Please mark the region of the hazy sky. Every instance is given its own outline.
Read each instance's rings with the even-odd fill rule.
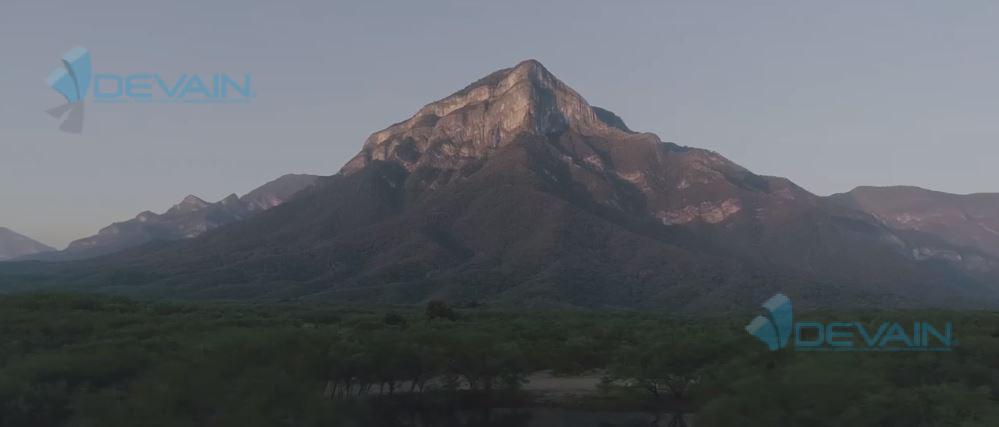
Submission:
[[[619,113],[633,129],[658,133],[663,140],[715,150],[757,173],[785,176],[819,195],[846,191],[858,185],[908,184],[959,193],[999,191],[999,41],[999,3],[992,1],[540,1],[270,1],[2,0],[0,10],[0,224],[57,247],[147,209],[161,212],[191,192],[213,202],[233,192],[241,194],[286,172],[332,174],[359,149],[368,134],[407,117],[428,102],[441,98],[494,70],[534,57],[591,102]],[[44,111],[62,100],[44,81],[63,53],[78,45],[92,51],[95,71],[131,72],[252,74],[257,98],[247,105],[129,105],[88,104],[84,134],[64,134]]]

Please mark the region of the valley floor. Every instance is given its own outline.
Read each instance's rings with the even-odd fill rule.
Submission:
[[[456,309],[440,303],[419,307],[350,308],[293,304],[270,305],[151,302],[90,295],[35,294],[0,297],[0,426],[391,426],[629,426],[633,425],[764,426],[784,425],[839,426],[999,425],[999,314],[991,312],[852,312],[847,315],[876,325],[882,318],[952,321],[959,346],[946,353],[807,353],[787,350],[772,352],[743,330],[748,318],[683,319],[661,314],[629,311],[511,311],[484,307]],[[837,318],[837,313],[813,313],[815,319]]]

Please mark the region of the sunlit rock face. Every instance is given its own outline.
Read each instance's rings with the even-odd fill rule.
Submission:
[[[497,151],[519,140],[528,139],[554,153],[569,173],[571,180],[583,186],[597,202],[618,209],[637,203],[644,205],[644,212],[667,225],[696,223],[719,224],[741,214],[759,220],[781,220],[793,206],[814,206],[816,197],[786,180],[758,176],[713,152],[663,142],[654,133],[633,133],[615,113],[588,104],[584,98],[553,75],[537,61],[527,60],[511,68],[498,71],[443,99],[427,105],[410,118],[371,135],[360,152],[340,172],[352,175],[374,161],[386,161],[400,165],[408,171],[433,170],[433,178],[422,184],[425,189],[438,189],[461,176],[441,171],[454,171],[488,158]],[[619,182],[626,182],[642,194],[638,195],[620,189]],[[555,176],[551,170],[541,169],[540,174],[550,180]]]
[[[426,105],[411,118],[371,135],[366,142],[362,151],[342,169],[349,174],[373,160],[395,161],[411,171],[420,165],[429,164],[437,167],[456,168],[464,161],[488,156],[491,151],[509,144],[518,134],[557,135],[572,129],[584,135],[598,135],[627,132],[602,122],[592,107],[576,92],[556,78],[537,61],[527,60],[512,68],[498,71],[439,101]]]

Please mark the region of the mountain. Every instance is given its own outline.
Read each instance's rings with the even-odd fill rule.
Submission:
[[[288,174],[282,176],[259,187],[240,197],[240,201],[246,205],[248,210],[257,211],[263,211],[284,203],[298,192],[315,184],[319,177],[315,175],[299,174]]]
[[[59,261],[83,259],[104,255],[156,241],[171,241],[196,237],[214,228],[248,218],[257,213],[278,205],[291,198],[294,194],[315,183],[318,177],[311,175],[289,174],[263,185],[241,197],[233,194],[215,203],[209,203],[193,195],[189,195],[161,215],[146,210],[130,220],[114,223],[100,230],[97,234],[71,242],[66,249],[62,251],[42,254],[24,258],[51,261]]]
[[[417,303],[437,298],[453,301],[485,301],[526,306],[638,307],[695,313],[742,310],[780,290],[793,297],[797,307],[921,307],[999,307],[999,281],[993,257],[951,259],[919,256],[915,251],[924,236],[899,232],[864,210],[812,194],[784,178],[758,175],[710,151],[663,142],[657,135],[632,131],[620,117],[587,101],[534,60],[495,72],[440,100],[424,106],[412,117],[371,135],[359,153],[334,176],[323,179],[290,201],[251,218],[212,230],[197,238],[125,252],[86,264],[0,267],[0,287],[68,287],[151,297],[216,298],[301,298],[326,301],[372,303]]]
[[[918,247],[913,248],[915,256],[960,259],[963,253],[979,252],[983,256],[999,257],[999,194],[980,194],[960,195],[928,190],[916,187],[897,186],[893,187],[859,187],[847,193],[830,196],[833,200],[843,205],[861,210],[870,214],[888,227],[913,236],[923,236]]]
[[[55,249],[34,240],[4,227],[0,227],[0,261],[10,260],[21,256],[30,255],[52,251],[56,250]]]

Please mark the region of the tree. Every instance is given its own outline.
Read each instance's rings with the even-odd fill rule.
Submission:
[[[447,319],[451,321],[456,321],[457,316],[453,309],[444,302],[439,300],[433,300],[428,303],[426,307],[425,314],[428,321],[431,321],[437,319]]]
[[[675,400],[682,400],[686,398],[690,388],[701,381],[702,377],[712,364],[714,359],[721,353],[722,345],[716,344],[712,337],[684,330],[679,330],[663,335],[654,336],[643,340],[646,345],[626,347],[619,355],[611,371],[614,377],[625,380],[648,391],[656,398],[668,396]]]
[[[386,325],[395,326],[400,326],[405,327],[407,323],[405,318],[396,313],[388,313],[383,317],[383,321]]]

